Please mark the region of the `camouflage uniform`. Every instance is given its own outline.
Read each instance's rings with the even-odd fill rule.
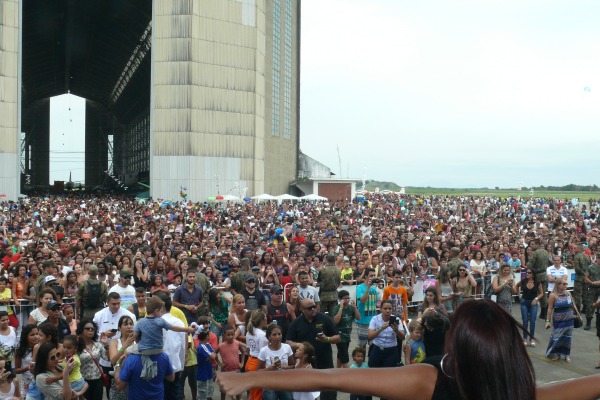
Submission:
[[[544,294],[540,302],[540,306],[542,307],[542,310],[547,309],[547,304],[548,297],[547,292],[548,288],[547,277],[547,269],[549,265],[549,254],[544,248],[539,248],[532,252],[527,263],[527,266],[532,269],[538,282],[542,283],[543,289]],[[542,315],[546,318],[542,311]]]
[[[448,261],[447,266],[450,270],[452,273],[452,277],[455,278],[458,276],[458,268],[462,266],[464,267],[465,266],[464,262],[465,261],[458,257],[454,257]]]
[[[588,283],[588,289],[585,297],[584,302],[586,309],[585,316],[591,321],[595,310],[592,304],[597,300],[600,295],[600,286],[593,286]],[[596,281],[600,281],[600,265],[595,263],[591,263],[586,270],[586,275],[592,282]]]
[[[203,273],[199,271],[195,270],[196,276],[196,284],[201,288],[203,296],[203,302],[201,306],[198,310],[198,317],[207,315],[209,314],[208,307],[208,292],[211,286],[209,278]]]
[[[326,313],[330,316],[334,316],[333,312],[338,303],[337,287],[339,287],[341,279],[341,272],[335,265],[328,265],[323,267],[319,275],[318,281],[320,288],[319,294],[320,300],[320,308],[321,312]]]
[[[579,252],[574,259],[574,267],[576,275],[574,283],[573,295],[574,301],[578,309],[581,310],[582,302],[583,297],[586,290],[585,279],[585,272],[587,268],[591,263],[590,258],[582,252]],[[587,309],[586,314],[587,316]]]

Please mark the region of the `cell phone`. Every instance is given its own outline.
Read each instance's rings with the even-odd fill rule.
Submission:
[[[389,324],[392,325],[399,325],[399,320],[397,316],[391,315],[390,317]]]
[[[73,356],[70,356],[68,360],[68,362],[72,362],[73,360]]]
[[[117,333],[118,329],[111,329],[112,334],[113,333]]]
[[[317,337],[324,337],[324,333],[323,332],[319,332],[317,335]]]

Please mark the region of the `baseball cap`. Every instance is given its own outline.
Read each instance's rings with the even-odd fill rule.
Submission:
[[[49,283],[57,280],[54,276],[50,275],[44,278],[44,283],[45,285]]]
[[[127,269],[122,269],[119,274],[121,278],[127,279],[131,278],[132,274],[132,272],[131,271]]]
[[[274,293],[283,292],[283,288],[279,285],[273,285],[270,289],[270,293]]]
[[[60,305],[57,301],[53,300],[46,305],[46,310],[55,310],[60,309],[61,306]]]
[[[251,275],[253,276],[248,276],[245,278],[245,282],[256,281],[256,280],[255,276]]]

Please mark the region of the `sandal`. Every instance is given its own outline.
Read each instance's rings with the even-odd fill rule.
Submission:
[[[560,360],[560,356],[556,355],[549,358],[551,359],[549,360],[554,361],[558,361]]]
[[[571,363],[571,360],[569,356],[566,356],[565,358],[565,362],[570,363]]]

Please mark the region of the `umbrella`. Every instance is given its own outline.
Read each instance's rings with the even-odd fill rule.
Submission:
[[[308,194],[310,195],[303,196],[299,199],[305,200],[318,201],[327,201],[328,199],[328,198],[314,194]]]
[[[241,202],[242,200],[242,199],[238,197],[233,195],[228,194],[224,196],[216,196],[216,199],[220,201],[226,201],[237,202]]]

